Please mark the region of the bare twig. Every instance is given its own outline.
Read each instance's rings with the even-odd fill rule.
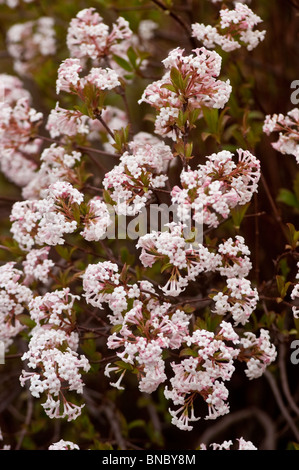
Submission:
[[[299,431],[293,419],[285,405],[282,399],[280,391],[278,387],[275,379],[271,373],[267,370],[264,374],[272,390],[274,396],[276,400],[278,406],[282,414],[289,426],[289,427],[292,431],[297,441],[299,442]]]
[[[287,400],[289,404],[292,409],[297,415],[299,418],[299,408],[295,402],[290,391],[289,386],[286,368],[285,361],[286,352],[286,348],[284,343],[281,343],[279,349],[278,363],[280,372],[280,375],[282,387],[285,397]]]

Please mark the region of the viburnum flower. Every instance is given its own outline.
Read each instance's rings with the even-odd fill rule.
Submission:
[[[7,36],[7,50],[14,60],[14,68],[16,72],[22,76],[32,76],[34,72],[43,62],[46,57],[53,56],[56,52],[56,44],[54,24],[53,18],[49,17],[41,17],[36,20],[23,23],[15,24],[8,29]]]
[[[29,91],[25,89],[23,83],[18,77],[3,73],[0,76],[0,95],[7,104],[13,107],[19,99],[26,98],[29,102],[31,98]]]
[[[106,173],[103,182],[104,188],[108,191],[113,202],[116,204],[115,209],[116,213],[120,215],[136,215],[144,208],[146,203],[150,198],[155,188],[163,188],[167,180],[167,176],[163,174],[167,162],[171,161],[173,157],[170,147],[162,142],[154,144],[140,143],[134,140],[130,145],[130,150],[125,152],[119,159],[119,164],[115,166],[112,170]]]
[[[109,225],[111,225],[112,221],[109,210],[106,203],[99,197],[94,197],[88,202],[87,207],[87,211],[83,221],[84,229],[81,233],[82,237],[89,241],[97,241],[101,239],[106,232]]]
[[[28,379],[30,381],[29,389],[33,397],[39,398],[41,394],[46,393],[47,398],[46,402],[42,405],[47,415],[51,418],[63,418],[67,417],[68,421],[76,419],[79,416],[84,405],[77,405],[68,401],[65,397],[66,390],[82,394],[84,385],[82,380],[81,371],[88,372],[90,366],[87,359],[84,355],[79,356],[76,350],[78,346],[78,334],[73,332],[69,334],[64,330],[54,328],[46,329],[37,325],[32,331],[28,351],[23,354],[22,360],[27,362],[27,367],[35,372],[28,372],[23,370],[19,380],[23,387]]]
[[[230,380],[235,369],[234,362],[239,353],[238,349],[227,345],[225,341],[230,337],[226,338],[219,333],[219,336],[212,332],[200,329],[194,331],[192,335],[185,338],[186,347],[193,349],[192,356],[182,359],[180,363],[171,362],[171,365],[174,375],[170,380],[172,388],[165,387],[165,397],[173,401],[173,405],[180,406],[177,410],[169,410],[172,417],[172,423],[182,430],[192,430],[192,425],[188,424],[201,418],[195,418],[194,411],[194,401],[197,395],[202,395],[208,406],[208,414],[204,419],[215,419],[229,412],[229,406],[227,403],[228,391],[223,382]],[[225,331],[226,326],[224,321],[220,325]]]
[[[65,450],[80,450],[79,446],[76,444],[70,441],[66,441],[62,439],[61,440],[52,444],[48,447],[48,450],[53,450],[55,451],[60,450],[58,451]]]
[[[297,282],[294,286],[290,295],[292,300],[296,300],[299,299],[299,282]],[[299,317],[299,306],[295,305],[292,308],[292,313],[293,311],[294,318],[298,319]],[[299,280],[299,261],[297,264],[298,271],[296,275],[296,279]]]
[[[251,10],[248,6],[236,1],[234,9],[222,8],[219,13],[220,17],[218,23],[214,26],[197,23],[192,25],[192,36],[195,37],[202,42],[205,47],[212,48],[219,46],[225,51],[229,52],[239,48],[244,44],[249,51],[254,49],[265,37],[266,31],[261,31],[254,29],[258,24],[262,22],[262,19]]]
[[[112,349],[116,349],[117,356],[124,362],[137,369],[137,374],[139,381],[139,389],[144,392],[151,393],[157,389],[157,387],[167,379],[165,372],[165,364],[162,355],[164,349],[176,349],[180,347],[183,340],[188,333],[189,320],[188,315],[179,309],[172,313],[169,310],[172,305],[165,303],[160,304],[157,299],[152,299],[149,295],[145,295],[141,293],[140,300],[135,300],[133,307],[125,313],[121,324],[118,333],[113,333],[108,339],[107,346]],[[110,367],[109,363],[106,369],[106,375],[110,377],[112,371],[120,374],[121,379],[111,385],[121,388],[120,382],[123,377],[125,371],[118,367]]]
[[[194,50],[192,55],[185,56],[183,49],[178,48],[171,51],[166,59],[162,61],[166,70],[162,79],[151,83],[145,90],[138,103],[146,102],[155,108],[158,113],[156,121],[155,132],[161,135],[172,137],[175,141],[183,132],[178,121],[180,112],[189,113],[189,121],[191,112],[197,111],[196,117],[200,116],[203,107],[216,108],[223,108],[230,96],[231,92],[231,88],[229,80],[225,82],[215,78],[219,76],[221,67],[221,56],[214,51],[209,51],[204,48],[199,48]],[[191,121],[184,124],[191,126]]]
[[[29,154],[39,150],[41,142],[40,139],[35,139],[38,127],[40,126],[43,116],[42,112],[38,112],[30,106],[28,98],[23,97],[16,102],[15,106],[10,106],[6,101],[0,102],[0,150],[7,149],[13,149],[17,151],[26,153],[27,147]]]
[[[299,108],[294,108],[285,115],[281,114],[267,115],[264,122],[263,131],[268,135],[274,132],[278,132],[279,136],[278,140],[274,143],[272,143],[273,148],[283,154],[287,154],[295,156],[297,163],[299,163]]]
[[[75,231],[77,226],[73,211],[76,205],[80,205],[83,200],[83,195],[68,182],[59,181],[49,186],[45,199],[16,202],[13,206],[10,217],[12,223],[11,230],[14,238],[23,250],[29,251],[36,245],[55,245],[64,243],[63,235],[66,233],[71,233]]]
[[[246,376],[250,379],[258,378],[262,376],[268,366],[276,360],[277,352],[274,344],[271,343],[269,331],[261,328],[259,339],[253,332],[245,332],[244,337],[240,339],[241,345],[243,349],[239,359],[245,361],[247,366],[245,372]]]
[[[22,153],[15,150],[6,148],[1,151],[0,162],[0,169],[7,179],[19,187],[23,187],[28,185],[34,179],[37,165],[34,161],[28,158],[27,148],[26,153]]]
[[[15,267],[16,263],[14,262],[10,262],[3,264],[0,268],[0,339],[4,342],[5,350],[7,350],[12,343],[14,337],[18,335],[25,327],[18,319],[18,315],[22,314],[32,299],[32,292],[23,282],[23,273]]]
[[[259,298],[257,289],[252,287],[250,281],[244,278],[241,279],[232,277],[227,279],[225,288],[223,292],[220,292],[212,297],[215,303],[215,312],[219,315],[225,315],[230,312],[235,324],[236,325],[241,324],[243,325],[247,323],[252,313],[255,309]]]
[[[218,269],[221,275],[229,278],[234,277],[242,278],[247,277],[252,267],[252,264],[249,257],[251,253],[242,236],[236,236],[234,241],[232,238],[230,238],[219,245],[217,249],[222,258],[222,261]]]
[[[43,247],[45,248],[31,250],[26,256],[25,260],[22,263],[25,277],[24,282],[25,285],[30,285],[35,281],[39,281],[45,284],[48,282],[49,274],[51,270],[55,265],[53,261],[49,259],[49,255],[50,247]]]
[[[88,120],[88,116],[83,114],[80,110],[68,110],[60,107],[58,102],[54,109],[52,109],[48,117],[46,128],[49,132],[52,139],[64,135],[71,137],[74,137],[80,134],[84,135],[89,133],[89,128],[87,124]]]
[[[136,248],[141,248],[140,260],[145,267],[150,267],[157,261],[161,262],[162,268],[170,272],[170,277],[166,284],[162,287],[163,292],[168,295],[175,296],[179,295],[187,286],[190,281],[195,281],[197,276],[201,273],[206,271],[211,272],[216,270],[221,260],[220,256],[213,253],[201,244],[195,247],[185,240],[184,233],[184,226],[171,223],[169,225],[169,231],[159,232],[154,231],[139,238]]]
[[[239,205],[243,205],[247,203],[251,200],[253,193],[257,191],[260,174],[260,162],[247,150],[237,149],[238,161],[234,162],[232,153],[225,150],[208,156],[205,164],[199,164],[197,170],[192,170],[188,168],[182,171],[180,176],[182,188],[174,186],[172,190],[172,203],[177,205],[177,211],[179,219],[185,222],[189,219],[193,211],[192,218],[199,223],[204,223],[211,227],[218,227],[221,218],[226,219],[230,214],[231,209]]]
[[[57,325],[58,327],[66,329],[72,326],[73,322],[73,318],[72,315],[74,302],[81,297],[71,294],[69,288],[65,288],[61,290],[56,290],[52,292],[48,292],[42,296],[37,296],[32,299],[28,305],[30,316],[39,327],[44,324]]]
[[[117,73],[112,68],[107,68],[93,67],[88,74],[83,77],[79,75],[82,70],[80,59],[74,59],[70,58],[63,61],[58,70],[58,78],[56,84],[56,90],[58,94],[61,91],[77,94],[84,100],[84,87],[93,84],[97,90],[110,90],[120,85]]]
[[[77,178],[76,172],[74,171],[74,167],[79,163],[82,157],[81,153],[77,151],[68,151],[62,146],[58,146],[57,144],[53,144],[48,148],[43,150],[40,158],[41,162],[39,169],[33,175],[26,186],[22,190],[22,195],[24,199],[36,199],[45,197],[48,187],[52,184],[58,181],[66,181],[72,184],[76,182]]]
[[[124,18],[120,17],[117,20],[112,26],[111,31],[109,31],[109,27],[103,22],[103,18],[96,12],[95,8],[86,8],[88,9],[81,10],[74,19],[70,22],[67,35],[67,45],[72,56],[80,59],[88,57],[94,60],[97,60],[110,54],[112,46],[123,40],[130,38],[133,34],[129,26],[129,24]]]

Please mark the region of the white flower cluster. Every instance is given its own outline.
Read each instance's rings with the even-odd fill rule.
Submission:
[[[164,293],[171,296],[177,296],[186,288],[190,281],[195,281],[197,276],[202,272],[215,271],[218,266],[220,261],[220,257],[211,252],[207,248],[200,244],[196,248],[186,241],[184,235],[184,226],[172,223],[167,225],[169,226],[170,231],[158,232],[154,231],[139,238],[136,248],[142,248],[140,259],[144,267],[150,267],[157,261],[159,261],[170,270],[170,277],[166,284],[162,287]]]
[[[12,223],[11,228],[11,232],[14,238],[24,251],[29,251],[36,245],[55,245],[64,243],[63,235],[66,233],[73,233],[77,228],[77,223],[69,213],[63,212],[63,208],[59,209],[59,200],[67,199],[67,204],[70,211],[73,203],[81,204],[84,196],[70,184],[60,181],[49,186],[47,198],[37,200],[28,200],[15,203],[12,208],[10,219]]]
[[[299,163],[299,108],[294,108],[285,115],[281,114],[267,115],[264,122],[263,131],[268,135],[274,132],[278,132],[279,136],[278,140],[272,144],[273,148],[279,152],[283,154],[287,154],[295,156],[297,163]]]
[[[56,90],[58,95],[62,91],[78,94],[79,95],[83,93],[85,87],[92,84],[99,90],[110,90],[120,85],[117,73],[113,69],[107,68],[92,68],[89,73],[82,78],[79,75],[83,68],[79,59],[68,58],[62,62],[58,70],[58,78],[56,82]]]
[[[67,45],[72,56],[80,59],[88,57],[94,60],[100,59],[104,56],[108,55],[112,52],[116,54],[118,42],[131,38],[133,34],[129,27],[128,22],[120,16],[113,25],[111,31],[109,31],[109,27],[103,22],[103,18],[96,12],[94,8],[89,8],[80,11],[74,19],[70,23],[67,34]]]
[[[295,300],[299,299],[299,282],[298,282],[293,286],[291,294],[291,299],[295,301]],[[293,311],[294,318],[298,319],[299,317],[299,307],[298,305],[294,305],[292,308],[292,313]],[[299,280],[299,261],[297,264],[298,271],[296,275],[296,279]]]
[[[24,280],[24,284],[29,285],[35,281],[39,281],[44,284],[47,284],[49,276],[50,271],[55,265],[53,261],[48,258],[50,249],[49,247],[44,247],[40,249],[33,249],[27,253],[26,257],[22,264],[25,277]]]
[[[82,394],[84,385],[82,379],[81,370],[88,372],[90,366],[86,357],[77,353],[79,338],[78,334],[73,331],[73,308],[74,302],[78,297],[71,294],[68,288],[61,291],[48,292],[44,295],[33,298],[29,305],[30,315],[37,325],[31,332],[31,337],[28,351],[23,354],[22,359],[27,361],[27,367],[35,372],[22,371],[20,382],[23,387],[27,380],[30,380],[29,390],[33,396],[38,398],[45,392],[48,399],[42,405],[47,415],[51,418],[62,418],[67,417],[68,421],[75,419],[80,415],[83,405],[77,405],[68,401],[64,394],[66,390]]]
[[[19,321],[18,316],[23,313],[25,308],[28,308],[28,305],[32,298],[32,291],[22,282],[23,272],[15,268],[16,263],[10,262],[0,266],[0,339],[3,341],[6,351],[12,343],[14,337],[18,335],[24,328],[24,325]]]
[[[25,3],[31,3],[35,1],[36,0],[0,0],[0,4],[5,4],[9,7],[11,8],[15,8],[15,7],[19,6],[22,1]]]
[[[265,329],[261,329],[259,339],[255,334],[251,332],[245,332],[244,336],[241,340],[241,344],[247,353],[246,362],[247,368],[245,371],[245,373],[249,379],[260,378],[258,377],[262,376],[268,366],[273,362],[274,362],[277,356],[277,352],[275,346],[271,343],[270,336],[269,332]]]
[[[178,215],[179,219],[185,222],[190,218],[190,214],[194,211],[193,219],[197,222],[206,224],[211,227],[217,227],[220,221],[220,217],[226,219],[230,214],[231,209],[239,205],[243,205],[251,200],[253,193],[257,191],[258,183],[260,176],[260,162],[248,150],[237,149],[238,161],[235,163],[233,159],[234,155],[230,152],[225,150],[208,156],[205,164],[198,165],[198,169],[193,171],[191,169],[183,170],[180,176],[182,188],[174,186],[172,190],[172,202],[178,206]]]
[[[254,30],[255,26],[262,22],[261,18],[257,15],[246,5],[236,1],[234,9],[222,8],[219,13],[221,18],[216,26],[206,25],[199,23],[192,24],[192,36],[202,42],[205,47],[212,48],[219,46],[225,51],[229,52],[239,48],[244,44],[250,52],[252,50],[265,38],[266,31]]]
[[[49,148],[44,149],[40,158],[41,162],[40,166],[30,181],[22,190],[22,196],[26,199],[35,199],[44,197],[49,186],[59,181],[65,181],[71,183],[76,180],[76,176],[74,168],[81,159],[83,155],[77,151],[71,151],[68,153],[64,147],[53,143]]]
[[[63,450],[80,450],[77,444],[72,443],[74,442],[68,441],[66,441],[62,439],[61,440],[52,444],[48,447],[48,450],[60,451]]]
[[[200,110],[204,107],[217,108],[223,108],[230,96],[231,92],[231,86],[229,80],[225,82],[214,78],[219,76],[221,68],[221,56],[214,51],[210,51],[204,48],[196,49],[192,55],[185,56],[183,49],[178,48],[171,51],[168,56],[163,62],[166,72],[161,80],[156,81],[147,86],[139,102],[140,103],[144,102],[149,104],[155,108],[158,112],[155,125],[155,132],[163,136],[168,136],[176,140],[178,133],[178,129],[175,124],[179,115],[179,111],[184,108],[190,111],[195,110]],[[181,89],[174,88],[171,77],[171,70],[176,69],[185,84]]]
[[[56,35],[54,27],[54,20],[50,17],[41,17],[37,19],[38,20],[15,24],[8,29],[7,36],[7,48],[14,61],[14,68],[16,72],[22,76],[32,76],[38,65],[42,63],[43,59],[49,56],[53,56],[56,52]]]
[[[146,203],[150,198],[154,188],[163,188],[167,179],[166,175],[162,174],[165,169],[165,165],[172,160],[173,156],[171,149],[164,142],[146,143],[142,143],[138,141],[133,141],[130,145],[130,151],[125,152],[120,158],[119,163],[110,171],[106,173],[103,182],[104,188],[108,191],[113,201],[116,205],[115,209],[117,214],[128,215],[136,215],[144,208]]]
[[[223,321],[220,325],[221,329],[217,335],[212,332],[204,330],[195,330],[191,336],[185,338],[186,345],[193,348],[194,354],[178,363],[171,363],[174,375],[170,380],[172,388],[165,387],[165,394],[166,398],[171,399],[174,405],[180,407],[176,410],[170,410],[172,417],[172,423],[182,430],[192,430],[192,425],[188,424],[201,418],[195,418],[193,404],[194,398],[197,394],[202,395],[208,406],[208,414],[204,419],[215,419],[229,412],[229,406],[226,402],[228,397],[228,391],[223,382],[230,380],[235,368],[233,364],[239,353],[238,349],[227,345],[225,341],[232,341],[234,345],[239,343],[238,335],[234,332],[230,324]]]

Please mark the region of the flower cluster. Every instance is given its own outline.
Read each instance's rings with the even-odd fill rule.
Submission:
[[[17,270],[13,261],[0,266],[0,338],[4,343],[6,351],[12,343],[14,338],[24,329],[24,325],[19,321],[18,316],[24,312],[32,298],[32,291],[22,282],[23,274],[18,268]]]
[[[51,270],[55,265],[53,261],[49,259],[49,255],[50,247],[44,247],[40,249],[33,249],[27,253],[26,257],[22,264],[25,277],[24,280],[24,284],[31,285],[34,281],[38,281],[44,284],[47,284]]]
[[[224,51],[229,52],[239,48],[244,44],[250,52],[252,50],[265,38],[266,31],[255,30],[256,25],[262,22],[261,18],[252,11],[248,6],[236,1],[234,9],[224,8],[220,10],[220,18],[218,23],[216,26],[206,25],[199,23],[192,24],[192,35],[204,44],[204,46],[208,48],[213,48],[219,45]]]
[[[27,360],[27,366],[35,372],[30,372],[23,370],[20,379],[22,387],[28,379],[30,381],[29,389],[32,395],[38,398],[45,392],[47,397],[46,402],[42,405],[47,415],[51,418],[62,418],[67,417],[68,421],[75,419],[81,414],[81,410],[84,405],[79,405],[69,402],[65,396],[65,390],[82,394],[84,385],[82,379],[81,370],[88,372],[90,366],[86,357],[77,353],[79,338],[77,333],[73,331],[73,304],[78,297],[72,295],[68,288],[60,291],[49,292],[44,295],[33,298],[29,304],[30,318],[37,324],[31,333],[28,351],[23,354],[22,360]]]
[[[162,269],[170,272],[170,277],[166,284],[162,287],[162,291],[166,294],[172,296],[178,296],[187,286],[191,281],[195,281],[198,275],[203,272],[210,271],[215,271],[219,263],[219,256],[216,255],[201,244],[194,248],[191,243],[186,242],[184,230],[184,225],[169,224],[169,231],[159,232],[154,231],[139,238],[137,247],[142,249],[140,257],[143,266],[150,267],[157,261],[161,262]]]
[[[216,108],[223,108],[230,96],[231,92],[231,86],[229,80],[225,82],[215,78],[219,76],[221,68],[221,56],[213,51],[209,51],[205,48],[195,49],[194,54],[186,56],[183,49],[178,48],[170,51],[168,57],[162,61],[166,71],[162,79],[154,82],[147,86],[139,103],[145,102],[154,107],[158,113],[155,124],[155,132],[160,135],[172,137],[174,140],[185,131],[179,123],[180,112],[188,113],[197,112],[196,116],[200,115],[200,113],[203,107]],[[190,115],[188,120],[184,122],[184,126],[188,125],[190,128],[193,123]]]
[[[230,380],[235,368],[233,364],[239,353],[238,349],[228,345],[226,342],[239,343],[238,335],[234,331],[230,324],[223,321],[220,325],[220,331],[216,334],[212,332],[201,329],[195,330],[192,335],[185,338],[185,344],[191,351],[190,356],[184,359],[179,363],[172,362],[171,364],[174,374],[170,381],[172,389],[165,387],[165,395],[167,399],[171,399],[174,405],[180,407],[176,410],[170,410],[172,417],[172,423],[183,430],[192,430],[192,425],[188,424],[201,418],[195,418],[194,409],[194,401],[197,395],[202,396],[208,406],[208,414],[204,419],[215,419],[229,412],[229,406],[227,402],[228,396],[228,390],[223,383]]]
[[[56,52],[56,44],[54,24],[53,18],[49,17],[41,17],[34,21],[30,21],[23,23],[15,24],[7,31],[7,48],[14,61],[14,68],[16,72],[22,76],[32,76],[37,67],[48,57],[54,55]]]
[[[206,224],[211,227],[217,227],[221,218],[226,219],[230,214],[231,209],[239,205],[243,205],[247,203],[251,200],[253,193],[257,191],[257,187],[260,176],[260,163],[248,150],[237,149],[238,161],[235,163],[231,152],[224,150],[215,154],[208,156],[205,164],[199,164],[197,170],[186,169],[182,171],[180,176],[182,188],[175,186],[172,190],[172,202],[178,206],[178,216],[181,221],[186,223],[193,211],[192,219],[197,222]]]
[[[294,108],[285,115],[281,114],[267,115],[264,122],[263,131],[268,135],[274,132],[278,132],[279,136],[278,140],[272,144],[273,148],[279,152],[283,154],[287,154],[295,156],[297,163],[299,163],[299,108]]]
[[[78,445],[70,441],[66,441],[62,439],[61,440],[52,444],[48,447],[48,450],[60,451],[63,450],[80,450]]]
[[[77,227],[77,221],[75,220],[73,210],[75,205],[81,204],[84,196],[69,183],[60,181],[53,184],[48,188],[47,195],[44,199],[32,200],[17,202],[13,205],[10,217],[12,223],[11,230],[14,238],[23,250],[29,251],[36,245],[55,245],[64,243],[63,235],[66,233],[73,233]]]
[[[298,282],[293,286],[291,294],[291,299],[294,300],[299,299],[299,282]],[[298,319],[299,317],[299,309],[298,305],[294,305],[292,308],[292,313],[293,311],[294,318]],[[299,280],[299,261],[297,264],[298,271],[296,275],[296,279]]]
[[[75,185],[76,181],[76,176],[75,167],[80,161],[82,157],[81,153],[77,151],[71,151],[68,153],[65,147],[53,144],[48,148],[44,149],[40,157],[41,164],[29,182],[22,190],[23,199],[31,199],[42,198],[44,197],[49,186],[59,181],[65,181]]]
[[[259,339],[255,334],[251,332],[245,332],[244,336],[241,340],[241,345],[243,349],[242,353],[240,355],[239,359],[245,361],[247,366],[245,373],[249,379],[260,378],[258,377],[262,376],[268,366],[273,362],[274,362],[277,356],[277,352],[275,346],[271,342],[269,331],[261,328]]]
[[[167,176],[163,174],[166,168],[167,163],[172,160],[173,156],[171,149],[163,142],[156,142],[153,144],[146,142],[142,143],[137,140],[131,143],[129,151],[127,151],[120,157],[119,162],[111,171],[106,173],[103,182],[103,186],[109,193],[112,200],[116,205],[115,209],[117,214],[130,215],[136,215],[143,209],[146,203],[150,198],[155,188],[163,188],[167,180]]]
[[[133,34],[127,21],[123,18],[119,17],[112,27],[110,32],[109,27],[103,22],[103,18],[96,12],[94,8],[89,8],[80,11],[74,19],[70,23],[67,35],[67,45],[72,57],[83,59],[88,57],[95,61],[116,52],[118,43],[130,38]]]

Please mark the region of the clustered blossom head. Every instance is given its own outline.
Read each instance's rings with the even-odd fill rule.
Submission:
[[[54,183],[60,181],[65,181],[72,184],[76,183],[76,174],[74,168],[81,159],[83,155],[77,151],[68,151],[62,146],[58,146],[57,144],[53,144],[48,148],[43,150],[40,158],[41,162],[39,169],[35,173],[27,185],[23,188],[22,193],[24,199],[34,199],[44,197],[49,186]]]
[[[18,77],[10,75],[4,73],[0,75],[0,95],[3,99],[9,106],[13,107],[20,98],[27,98],[29,102],[31,98],[29,91],[25,89],[22,82]]]
[[[56,90],[58,95],[62,91],[76,94],[80,96],[84,99],[84,88],[89,85],[94,85],[97,90],[101,91],[113,89],[120,85],[117,73],[112,68],[97,68],[93,67],[88,74],[81,78],[79,74],[83,69],[79,59],[68,58],[62,62],[58,70],[58,78],[56,84]]]
[[[125,152],[120,158],[119,163],[111,171],[107,172],[104,178],[103,183],[104,188],[108,191],[112,200],[116,205],[115,210],[117,214],[128,215],[136,215],[144,208],[146,203],[150,198],[155,188],[163,188],[167,179],[166,175],[162,174],[165,169],[165,166],[173,157],[170,147],[162,142],[153,144],[147,143],[141,143],[133,141],[130,145],[130,150]]]
[[[65,390],[79,394],[83,393],[83,383],[81,375],[81,370],[87,372],[90,366],[85,356],[79,356],[76,351],[79,339],[77,333],[68,333],[61,328],[57,329],[53,327],[49,329],[38,326],[32,330],[28,351],[23,354],[22,360],[28,360],[27,365],[29,369],[33,369],[34,373],[23,370],[20,379],[22,387],[28,379],[30,381],[29,389],[33,397],[39,398],[41,394],[46,393],[47,398],[45,403],[42,405],[47,415],[51,418],[63,418],[67,417],[68,421],[76,419],[79,416],[84,405],[79,405],[69,402],[64,395]]]
[[[84,225],[84,230],[80,233],[84,239],[88,241],[97,241],[101,239],[106,232],[108,228],[112,223],[112,219],[108,208],[106,203],[99,197],[94,197],[88,202],[86,212],[83,223]]]
[[[6,351],[12,343],[14,337],[15,337],[24,329],[24,325],[19,321],[18,316],[24,312],[32,298],[32,292],[23,282],[23,272],[16,268],[14,262],[10,262],[0,266],[0,339],[3,341]]]
[[[39,152],[41,144],[41,140],[36,137],[38,128],[40,125],[43,117],[42,113],[38,112],[30,106],[30,96],[23,96],[14,101],[13,95],[16,99],[19,94],[22,94],[22,88],[17,87],[15,94],[8,93],[8,99],[0,103],[0,167],[3,174],[11,181],[17,185],[22,187],[28,184],[34,176],[37,165],[32,158]]]
[[[197,23],[192,25],[192,36],[202,42],[205,47],[212,48],[219,46],[225,51],[229,52],[239,48],[244,44],[250,52],[252,50],[265,38],[266,31],[255,30],[256,25],[262,22],[261,18],[252,11],[248,6],[236,1],[234,9],[224,8],[220,10],[220,18],[218,23],[214,26]]]
[[[133,34],[128,23],[124,18],[120,17],[117,20],[112,26],[111,31],[109,31],[109,27],[103,22],[103,18],[96,12],[94,8],[89,8],[80,11],[74,19],[70,23],[67,35],[67,45],[72,57],[82,59],[89,57],[93,60],[98,60],[105,56],[110,55],[112,48],[120,42],[130,38]]]
[[[272,143],[273,148],[279,152],[283,154],[287,154],[295,156],[297,163],[299,163],[299,108],[294,108],[285,115],[281,114],[267,115],[264,122],[263,131],[268,135],[274,132],[279,134],[278,140],[274,143]]]
[[[79,297],[71,294],[69,288],[46,293],[44,296],[33,297],[29,305],[30,316],[36,325],[31,332],[31,337],[28,351],[23,354],[22,360],[27,360],[27,366],[35,372],[30,372],[23,370],[20,379],[22,387],[28,379],[30,381],[29,390],[33,396],[38,398],[44,393],[48,394],[46,402],[42,405],[47,415],[51,418],[62,418],[67,417],[69,421],[75,419],[81,414],[81,410],[84,405],[80,406],[70,402],[65,397],[65,390],[82,394],[84,386],[81,375],[81,370],[88,372],[90,366],[86,357],[77,353],[79,342],[79,336],[74,330],[74,317],[73,313],[74,303]]]
[[[162,289],[165,294],[172,296],[177,296],[186,288],[190,281],[195,281],[197,276],[202,272],[211,271],[215,271],[219,263],[219,256],[216,255],[201,244],[194,248],[191,243],[186,242],[184,230],[185,226],[172,223],[167,225],[169,226],[170,231],[158,232],[154,231],[139,238],[137,247],[142,249],[140,257],[142,264],[146,267],[151,267],[155,262],[160,261],[163,269],[168,266],[167,270],[171,272],[169,279]]]
[[[215,305],[214,311],[219,315],[225,315],[230,313],[234,321],[235,325],[247,323],[256,306],[259,299],[257,289],[252,287],[251,283],[248,279],[231,277],[227,279],[226,286],[222,292],[218,292],[213,298]]]
[[[167,378],[165,371],[165,362],[162,355],[164,349],[178,349],[181,345],[184,338],[188,333],[189,319],[187,314],[178,309],[171,313],[171,305],[165,302],[161,303],[149,294],[145,294],[140,291],[140,298],[133,301],[133,307],[124,313],[118,332],[113,334],[108,338],[107,345],[110,349],[115,349],[118,357],[124,362],[133,368],[137,370],[140,391],[147,393],[151,393],[157,389],[160,384],[164,382]],[[111,384],[120,389],[124,388],[120,385],[126,369],[108,364],[105,370],[105,374],[110,377],[111,372],[118,373],[120,376],[117,382]]]
[[[73,138],[79,135],[85,135],[89,133],[88,116],[83,114],[80,110],[69,110],[60,107],[57,101],[55,108],[51,110],[51,111],[48,117],[46,128],[49,132],[52,139],[56,138],[60,136],[67,136]]]
[[[241,338],[241,345],[243,350],[240,354],[239,359],[246,362],[246,367],[245,374],[250,379],[258,378],[262,376],[269,365],[274,362],[277,356],[277,352],[274,344],[271,343],[270,335],[268,331],[264,329],[261,329],[259,339],[253,332],[245,332],[243,338]]]
[[[14,68],[16,72],[22,76],[31,76],[39,65],[41,65],[46,57],[53,56],[56,52],[56,44],[54,24],[53,18],[49,17],[41,17],[36,20],[23,23],[15,24],[7,31],[7,48],[14,61]]]
[[[297,282],[293,287],[290,295],[292,300],[297,301],[295,300],[299,299],[299,282]],[[298,319],[299,317],[299,307],[298,305],[294,305],[292,308],[292,313],[293,311],[294,318]],[[298,271],[296,275],[296,279],[299,280],[299,261],[297,264]]]
[[[197,222],[206,224],[210,227],[216,227],[219,225],[221,218],[226,219],[230,214],[231,209],[239,205],[243,205],[251,200],[253,193],[257,191],[258,183],[260,176],[260,163],[248,150],[237,149],[238,161],[234,162],[232,153],[225,150],[208,156],[205,164],[199,164],[197,170],[186,169],[182,171],[180,176],[182,188],[174,186],[172,190],[172,203],[177,205],[178,216],[181,221],[186,223],[193,211],[192,219]]]
[[[66,441],[62,439],[61,440],[52,444],[48,447],[48,450],[60,451],[63,450],[80,450],[78,445],[70,441]]]
[[[44,284],[47,284],[49,279],[49,274],[51,270],[55,265],[53,261],[49,259],[49,255],[50,247],[45,247],[40,249],[33,249],[27,254],[25,259],[22,264],[25,277],[24,282],[25,285],[31,285],[34,281],[38,281]]]
[[[64,243],[63,235],[66,233],[73,233],[77,228],[77,222],[74,217],[73,212],[73,204],[79,205],[83,200],[83,195],[68,182],[59,181],[49,186],[46,198],[37,200],[28,200],[15,203],[12,208],[10,219],[12,223],[11,230],[14,238],[19,244],[24,251],[29,251],[36,245],[55,245]]]
[[[165,394],[166,398],[171,400],[175,406],[180,406],[177,410],[169,410],[172,417],[172,423],[182,430],[192,430],[192,426],[189,422],[197,421],[199,418],[195,417],[194,410],[194,400],[199,394],[203,398],[208,406],[208,414],[204,419],[215,419],[229,412],[229,406],[227,402],[228,396],[228,391],[223,382],[230,380],[235,369],[234,362],[239,353],[239,349],[229,345],[225,342],[231,342],[235,345],[239,344],[239,339],[231,325],[223,321],[220,325],[220,330],[218,334],[202,329],[195,330],[191,335],[185,338],[185,343],[187,347],[192,349],[192,355],[184,359],[179,363],[172,362],[171,364],[174,375],[170,380],[172,388],[165,387]]]
[[[178,123],[179,112],[183,110],[190,112],[197,110],[199,115],[203,107],[216,108],[223,108],[230,96],[231,92],[231,86],[229,80],[225,82],[215,78],[219,76],[221,68],[221,56],[214,51],[209,51],[204,48],[200,48],[193,50],[194,54],[186,56],[183,49],[178,48],[171,51],[166,59],[162,61],[166,70],[162,79],[151,83],[145,90],[139,103],[145,102],[154,107],[158,113],[155,125],[155,132],[163,136],[167,136],[171,137],[175,140],[182,132]]]

